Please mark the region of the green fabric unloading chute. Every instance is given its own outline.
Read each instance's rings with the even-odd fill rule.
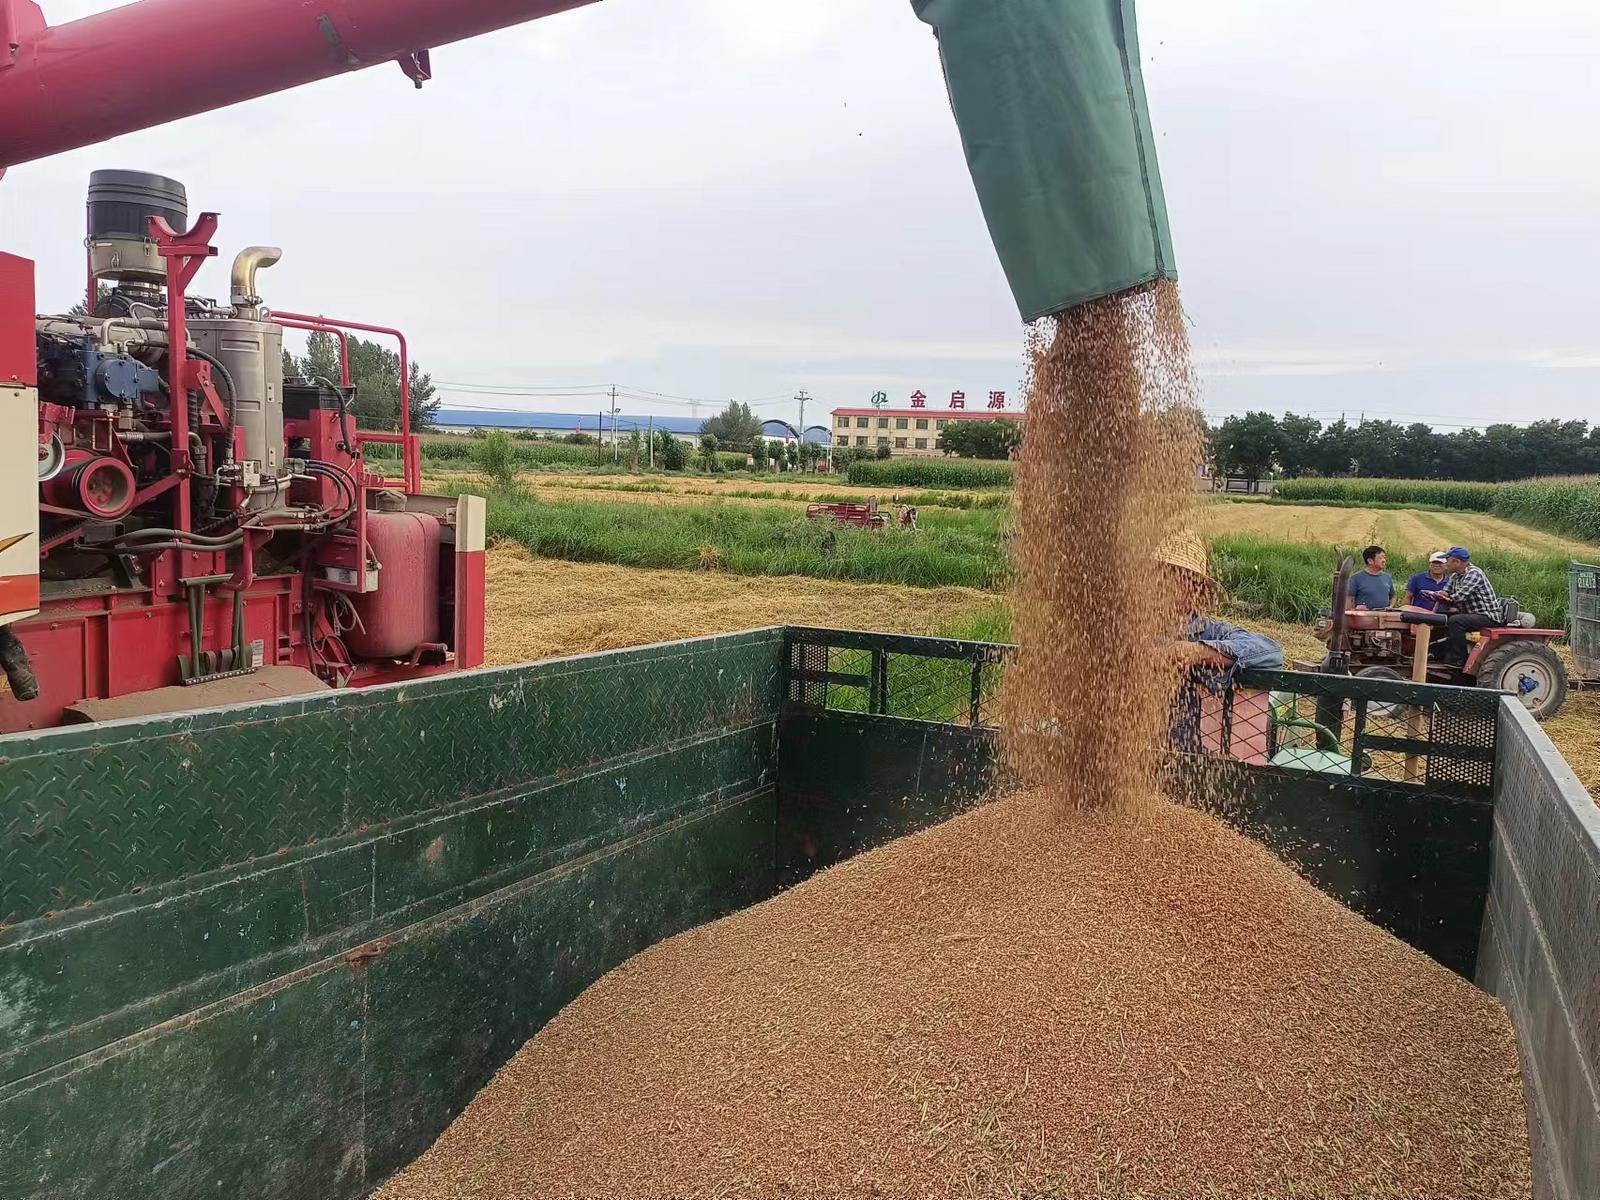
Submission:
[[[1177,278],[1140,63],[1133,0],[911,0],[915,12],[936,31],[952,108],[992,238],[1024,320],[1031,320],[1155,280]]]

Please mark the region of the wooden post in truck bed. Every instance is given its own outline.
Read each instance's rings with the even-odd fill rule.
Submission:
[[[1412,679],[1416,683],[1426,683],[1432,625],[1420,622],[1415,628],[1415,638]],[[1405,775],[1408,782],[1421,782],[1424,774],[1424,759],[1416,754],[1407,755],[1405,766]],[[1418,741],[1423,735],[1423,708],[1412,706],[1408,720],[1407,737]]]

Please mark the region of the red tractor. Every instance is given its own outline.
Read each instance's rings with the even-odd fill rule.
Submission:
[[[874,530],[885,530],[890,522],[890,514],[880,509],[876,497],[871,497],[866,504],[844,503],[817,503],[807,505],[806,517],[813,520],[830,519],[843,523]],[[896,513],[897,523],[903,528],[913,530],[917,529],[917,509],[907,506],[897,506]]]
[[[1315,634],[1329,646],[1329,654],[1320,669],[1373,677],[1410,680],[1417,678],[1415,658],[1419,639],[1427,644],[1427,661],[1421,680],[1430,683],[1485,687],[1516,694],[1538,720],[1554,717],[1564,702],[1568,691],[1568,671],[1553,647],[1556,640],[1565,636],[1565,630],[1536,628],[1533,615],[1520,610],[1514,599],[1504,599],[1500,624],[1471,635],[1471,648],[1465,664],[1458,666],[1437,660],[1443,645],[1447,615],[1414,608],[1371,610],[1349,608],[1346,592],[1354,561],[1345,559],[1335,579],[1330,613],[1319,621]]]

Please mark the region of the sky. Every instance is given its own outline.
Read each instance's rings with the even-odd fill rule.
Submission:
[[[82,198],[89,172],[102,166],[158,171],[186,182],[192,208],[220,211],[219,255],[194,290],[225,297],[227,263],[247,244],[282,245],[285,259],[260,280],[268,304],[402,327],[423,365],[453,405],[595,411],[612,383],[629,390],[628,412],[706,416],[731,397],[755,402],[761,415],[796,419],[796,391],[812,396],[806,422],[873,396],[1021,394],[1023,329],[988,239],[946,100],[934,41],[905,0],[609,0],[433,52],[434,81],[417,92],[394,66],[375,68],[14,169],[0,183],[0,245],[38,261],[40,310],[65,310],[81,291]],[[1443,428],[1553,417],[1600,420],[1600,317],[1589,288],[1599,273],[1600,6],[1574,0],[1515,6],[1500,0],[1350,0],[1334,7],[1267,0],[1140,0],[1145,75],[1206,411],[1214,418],[1249,409],[1426,421]],[[117,6],[97,0],[42,0],[52,24]]]

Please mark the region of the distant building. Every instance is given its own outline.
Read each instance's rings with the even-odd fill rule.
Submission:
[[[839,408],[832,411],[833,444],[836,448],[871,449],[886,445],[893,457],[939,455],[938,436],[952,422],[1004,420],[1022,422],[1024,414],[1002,411],[943,409]]]

